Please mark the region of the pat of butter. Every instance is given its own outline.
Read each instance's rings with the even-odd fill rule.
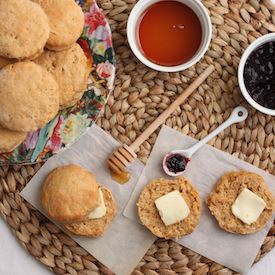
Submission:
[[[165,225],[168,226],[176,223],[181,221],[186,218],[189,214],[190,212],[189,208],[184,199],[181,195],[179,191],[175,190],[155,200],[155,204],[159,212],[161,218]]]
[[[254,193],[245,187],[240,194],[239,194],[231,208],[234,215],[234,216],[238,218],[245,223],[249,225],[256,221],[266,206],[266,204],[264,200]]]
[[[96,219],[104,217],[106,214],[106,208],[104,200],[104,197],[101,189],[99,189],[100,206],[99,204],[99,206],[89,213],[88,218],[91,219]]]

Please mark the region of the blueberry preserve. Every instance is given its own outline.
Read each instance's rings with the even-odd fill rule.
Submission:
[[[244,82],[247,90],[251,97],[259,104],[267,108],[271,109],[275,109],[275,53],[275,42],[269,42],[264,44],[251,53],[247,60],[244,70]]]
[[[169,171],[173,173],[183,172],[184,171],[189,160],[182,155],[180,154],[174,154],[170,156],[166,159],[166,165]]]

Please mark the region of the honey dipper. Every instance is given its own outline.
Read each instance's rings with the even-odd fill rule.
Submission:
[[[127,182],[129,180],[130,176],[126,169],[127,167],[137,156],[135,152],[137,151],[142,143],[149,138],[149,137],[184,101],[199,87],[214,70],[214,65],[209,65],[196,79],[196,80],[189,85],[181,94],[176,100],[172,102],[168,108],[156,118],[146,130],[129,146],[125,144],[120,147],[115,151],[111,155],[108,160],[108,165],[113,179],[122,184]]]

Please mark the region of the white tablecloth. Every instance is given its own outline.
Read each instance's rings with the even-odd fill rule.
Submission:
[[[0,236],[1,241],[0,248],[0,275],[28,275],[32,274],[39,275],[51,275],[52,273],[30,255],[24,249],[13,235],[9,229],[9,228],[1,218],[0,221]],[[270,253],[263,258],[260,262],[253,266],[248,275],[275,275],[275,248]]]

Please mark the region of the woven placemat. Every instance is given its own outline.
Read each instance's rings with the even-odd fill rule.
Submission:
[[[240,0],[207,0],[203,2],[209,10],[213,26],[213,38],[211,46],[203,61],[186,71],[179,73],[159,73],[144,67],[133,55],[128,47],[125,29],[129,13],[137,0],[100,0],[99,4],[108,17],[112,29],[117,58],[117,70],[116,87],[98,121],[99,125],[123,143],[131,143],[173,100],[192,80],[199,73],[210,63],[215,65],[216,71],[198,90],[198,91],[167,120],[166,124],[195,138],[201,139],[227,118],[232,108],[241,103],[249,108],[250,115],[245,123],[232,126],[210,142],[215,147],[230,153],[275,175],[275,119],[257,112],[247,106],[241,97],[237,82],[237,69],[241,53],[256,38],[275,29],[275,6],[268,0],[260,2],[253,0],[248,1]],[[18,239],[30,254],[57,274],[88,275],[113,273],[100,263],[20,197],[19,192],[41,166],[42,163],[30,166],[0,167],[0,213]],[[237,274],[232,271],[172,241],[156,240],[133,273],[137,275],[174,274]],[[274,247],[275,239],[275,226],[273,226],[255,260],[257,261]],[[145,163],[157,137],[157,131],[141,146],[138,156]]]

